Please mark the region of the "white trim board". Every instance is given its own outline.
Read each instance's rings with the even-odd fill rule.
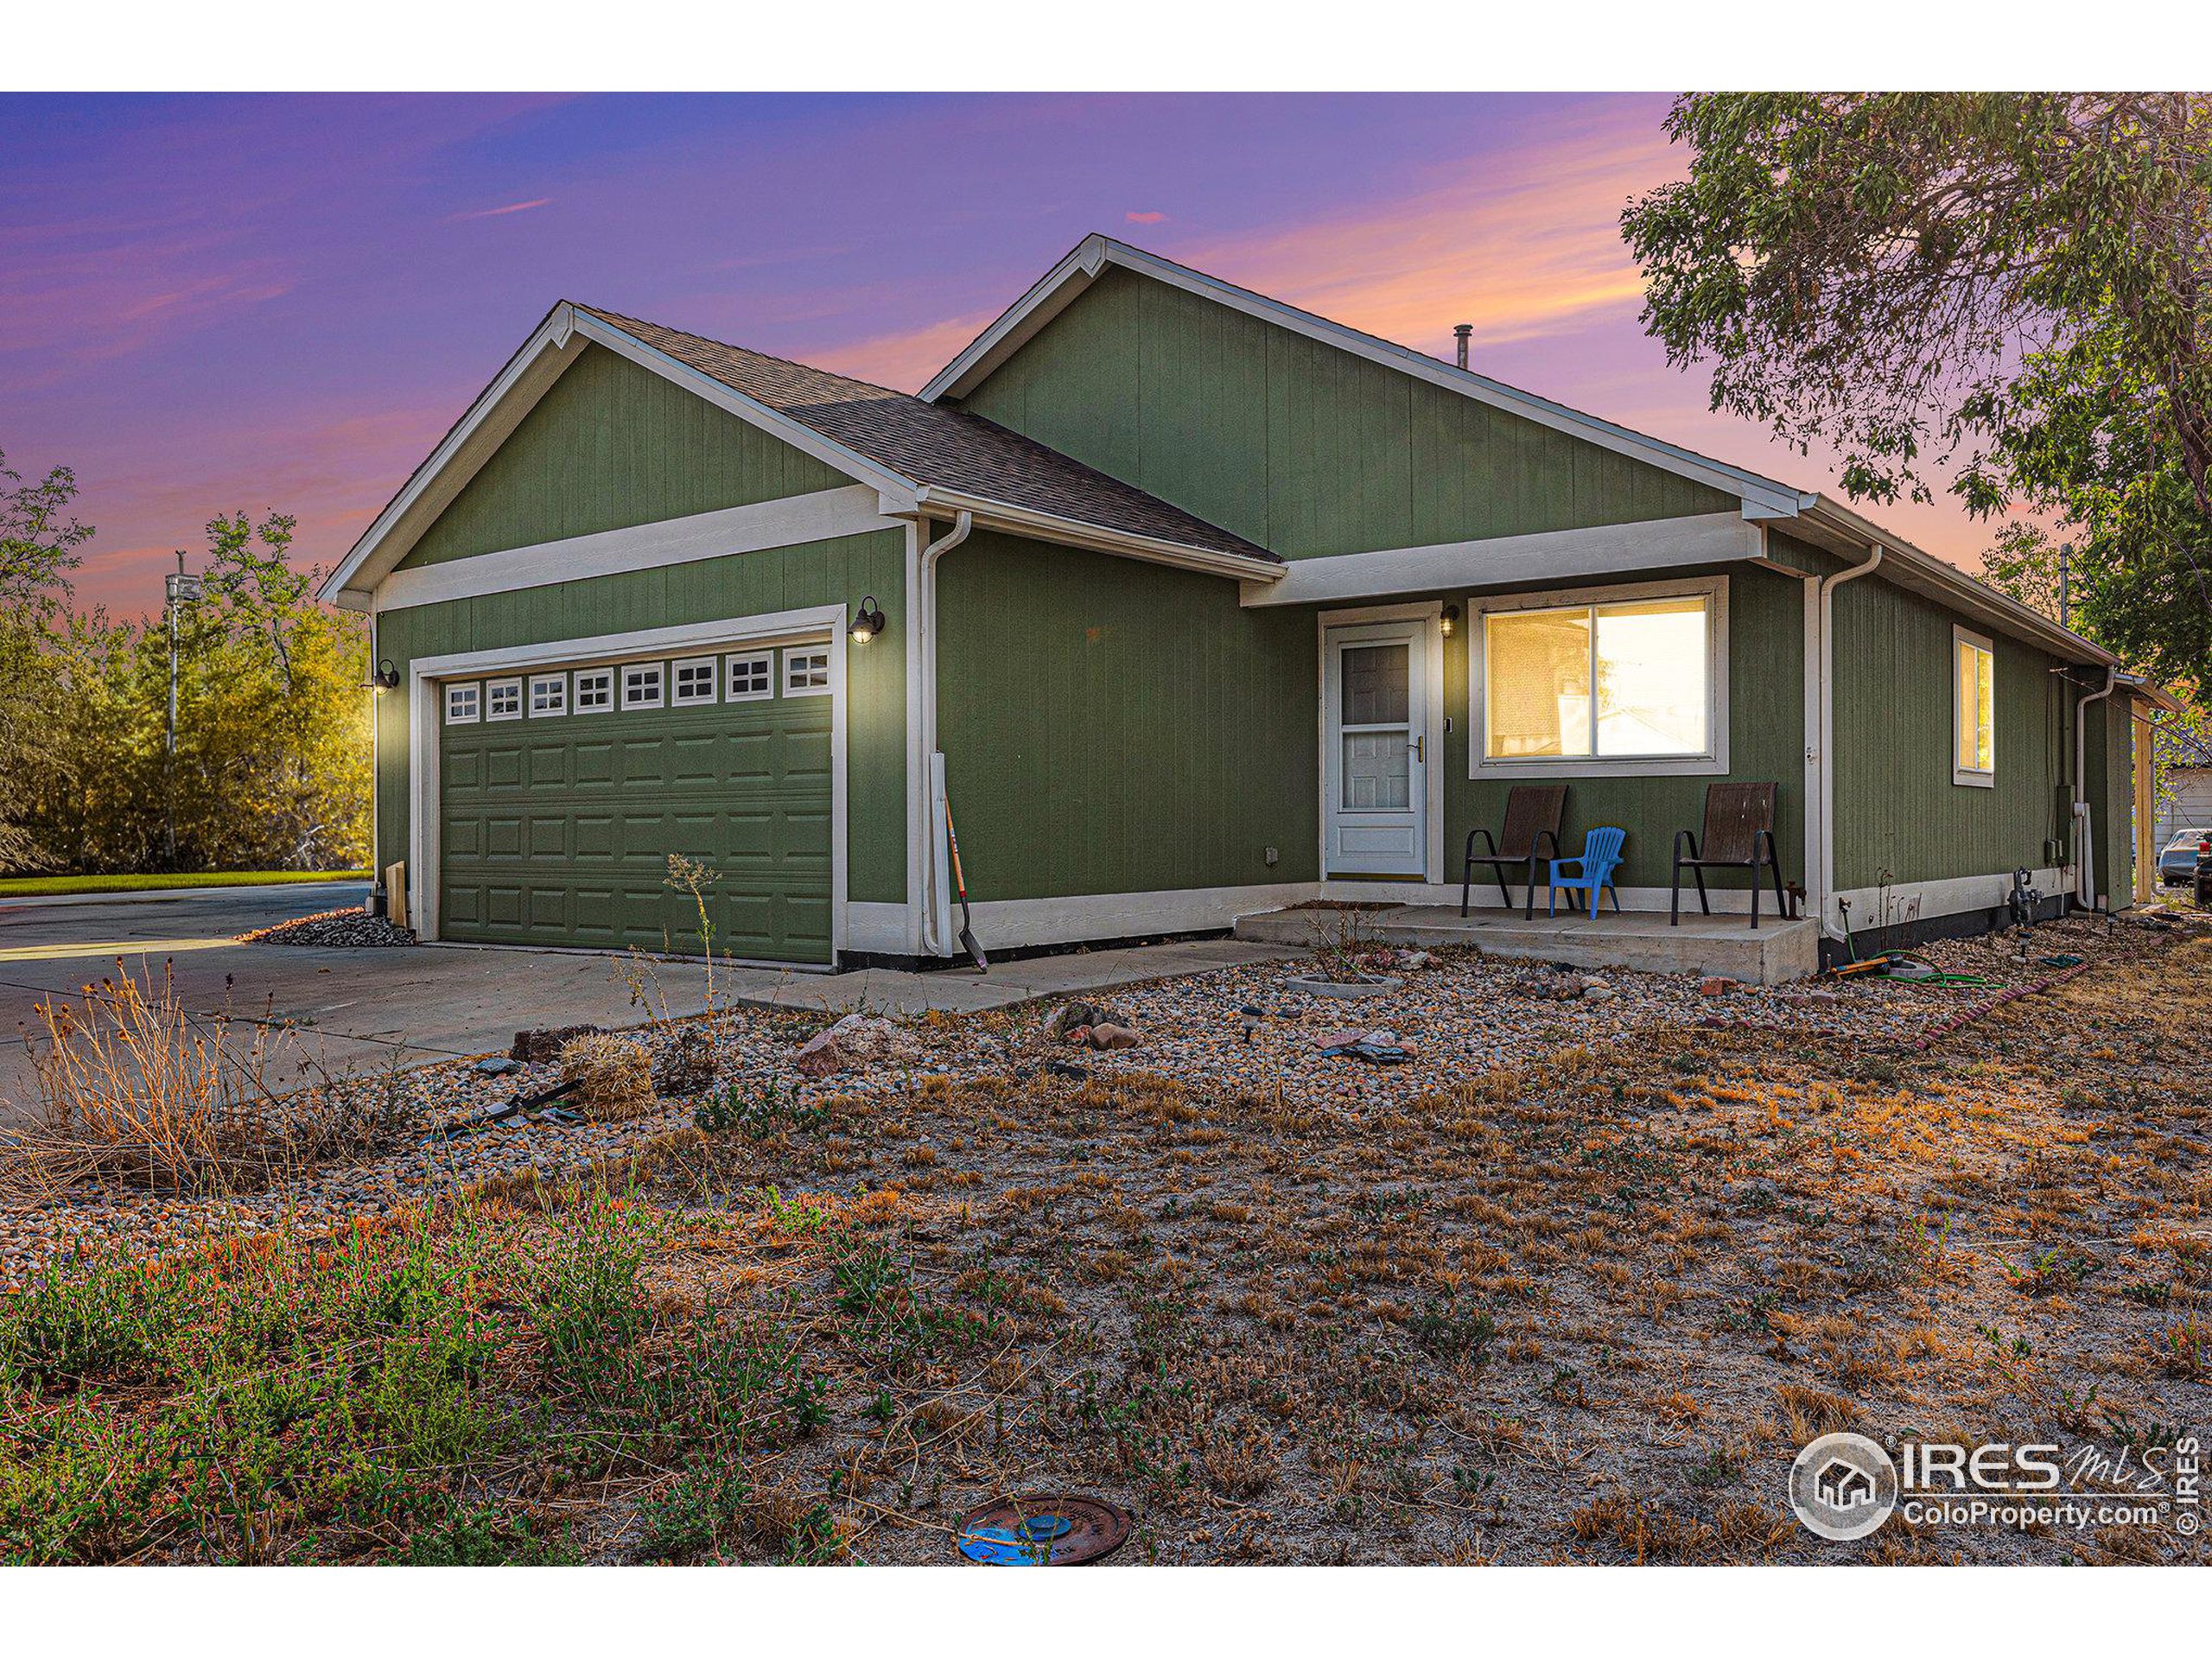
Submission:
[[[514,591],[899,528],[903,524],[878,512],[879,493],[868,486],[855,485],[713,512],[492,552],[391,573],[374,589],[372,604],[377,612]]]
[[[1294,883],[1084,895],[976,902],[973,906],[975,931],[987,950],[1011,950],[1033,945],[1230,928],[1239,917],[1289,906],[1315,896],[1315,882]]]
[[[1742,498],[1749,505],[1786,515],[1796,513],[1801,493],[1787,485],[1645,435],[1218,279],[1096,233],[1088,236],[923,388],[925,401],[965,396],[1090,286],[1109,265],[1116,265],[1525,419]]]
[[[838,604],[664,627],[416,658],[410,664],[408,692],[409,880],[410,921],[424,943],[437,940],[442,847],[439,682],[449,677],[647,655],[676,656],[740,645],[814,639],[827,635],[832,662],[831,836],[831,961],[846,944],[848,924],[848,733],[849,698],[847,691],[845,607]]]
[[[1719,513],[1291,560],[1277,581],[1244,583],[1239,602],[1249,608],[1484,586],[1600,577],[1652,569],[1752,560],[1763,556],[1760,530],[1735,513]]]
[[[1833,897],[1850,903],[1852,928],[1854,932],[2005,906],[2012,888],[2012,873],[2009,872],[1840,891]],[[2053,867],[2031,871],[2031,879],[2043,900],[2069,898],[2073,889],[2062,868]]]

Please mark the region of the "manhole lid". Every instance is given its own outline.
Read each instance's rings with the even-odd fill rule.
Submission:
[[[1024,1494],[995,1501],[963,1516],[954,1541],[962,1555],[989,1566],[1072,1566],[1103,1559],[1126,1541],[1130,1525],[1128,1516],[1115,1505],[1096,1498],[1062,1493]]]

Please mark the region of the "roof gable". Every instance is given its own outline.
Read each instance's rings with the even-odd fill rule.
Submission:
[[[1295,560],[1738,511],[1740,497],[1451,391],[1129,268],[1109,265],[971,391],[963,404]]]
[[[502,550],[543,543],[847,486],[854,480],[842,472],[601,346],[586,345],[394,567],[408,569]]]

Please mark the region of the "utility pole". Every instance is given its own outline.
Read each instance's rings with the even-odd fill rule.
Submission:
[[[2061,626],[2070,628],[2070,567],[2071,543],[2063,543],[2060,550],[2059,595]]]
[[[166,605],[168,642],[168,680],[164,777],[165,791],[165,840],[167,861],[173,871],[176,855],[174,817],[174,774],[177,742],[179,653],[178,610],[181,602],[198,600],[202,594],[204,577],[185,572],[186,553],[181,549],[175,552],[178,569],[165,577]]]

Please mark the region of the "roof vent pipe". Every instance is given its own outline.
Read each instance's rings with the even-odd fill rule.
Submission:
[[[1457,348],[1457,366],[1464,371],[1469,365],[1469,344],[1473,325],[1466,321],[1454,325],[1453,330]]]

